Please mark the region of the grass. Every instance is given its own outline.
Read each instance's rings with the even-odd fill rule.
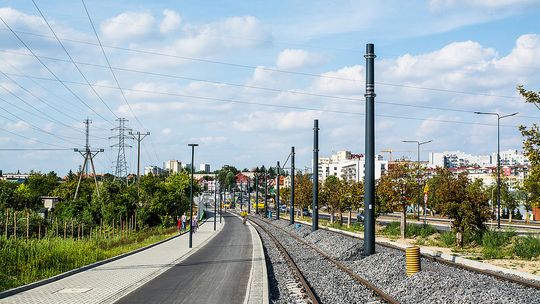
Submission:
[[[426,238],[438,232],[435,227],[431,225],[411,224],[406,224],[406,237],[417,237]],[[382,234],[393,237],[400,236],[400,222],[391,222],[381,230]]]
[[[174,234],[177,228],[171,229],[149,229],[131,234],[124,238],[94,239],[75,240],[77,239],[47,238],[39,240],[12,239],[0,238],[0,291],[23,285],[53,276],[64,272],[73,269],[137,249],[164,239]]]
[[[511,255],[511,250],[512,249],[508,248],[512,240],[516,235],[515,231],[492,231],[488,230],[483,233],[481,241],[482,245],[482,254],[485,259],[501,259],[507,256]]]
[[[514,244],[513,248],[513,252],[516,256],[527,259],[532,259],[540,256],[540,237],[529,236],[517,238]]]

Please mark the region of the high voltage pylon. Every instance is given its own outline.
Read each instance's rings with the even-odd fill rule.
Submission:
[[[98,184],[93,159],[99,152],[103,152],[105,149],[92,150],[90,149],[89,138],[89,126],[92,121],[87,119],[83,122],[86,126],[86,130],[85,134],[86,138],[86,144],[84,150],[82,150],[75,148],[73,151],[78,152],[82,155],[84,159],[83,164],[80,171],[80,174],[74,198],[76,200],[84,172],[86,172],[86,176],[88,176],[88,163],[92,164],[91,165],[97,192],[98,197],[100,196]]]
[[[115,172],[115,179],[119,178],[120,179],[125,179],[127,184],[128,180],[127,177],[128,171],[125,153],[125,147],[131,148],[131,145],[125,143],[126,134],[132,131],[128,128],[126,126],[127,119],[123,118],[119,118],[115,120],[119,122],[119,127],[111,129],[111,131],[117,131],[119,134],[109,137],[110,139],[114,138],[118,138],[118,143],[110,146],[113,148],[118,148]]]
[[[129,134],[134,137],[132,138],[137,141],[137,185],[138,193],[139,195],[140,187],[140,148],[141,142],[146,136],[150,135],[150,132],[141,133],[140,131],[135,132],[135,133],[130,131]]]

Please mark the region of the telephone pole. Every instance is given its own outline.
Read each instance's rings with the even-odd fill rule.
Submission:
[[[87,173],[88,171],[87,167],[89,162],[91,165],[93,174],[96,187],[96,191],[99,198],[100,195],[93,159],[99,152],[103,152],[105,149],[92,150],[90,149],[89,138],[89,126],[92,121],[87,118],[84,122],[86,126],[86,130],[85,134],[86,140],[86,144],[84,150],[79,149],[75,148],[74,151],[79,153],[83,156],[84,160],[82,165],[78,182],[74,198],[75,199],[77,198],[81,183],[83,174],[86,170]]]
[[[150,135],[150,132],[142,133],[138,131],[134,133],[130,131],[129,133],[133,138],[133,139],[137,141],[137,188],[138,194],[140,191],[140,146],[141,142],[146,136]]]
[[[118,139],[118,143],[110,146],[113,148],[118,148],[116,164],[115,173],[115,178],[124,179],[124,177],[127,185],[128,181],[127,174],[128,176],[128,171],[125,153],[125,147],[131,148],[131,145],[126,144],[125,141],[126,135],[126,131],[131,133],[131,129],[125,127],[128,120],[124,118],[119,118],[115,120],[119,122],[119,127],[111,129],[111,131],[117,131],[119,134],[109,137],[109,139],[116,138]]]

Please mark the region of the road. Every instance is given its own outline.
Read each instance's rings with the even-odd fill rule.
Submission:
[[[252,248],[251,236],[247,226],[241,224],[239,219],[229,214],[224,214],[225,225],[222,231],[207,244],[194,254],[127,296],[116,303],[232,303],[243,303],[251,270]]]

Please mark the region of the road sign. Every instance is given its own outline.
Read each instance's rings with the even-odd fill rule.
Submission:
[[[424,194],[425,194],[429,193],[429,187],[427,183],[424,188]]]

